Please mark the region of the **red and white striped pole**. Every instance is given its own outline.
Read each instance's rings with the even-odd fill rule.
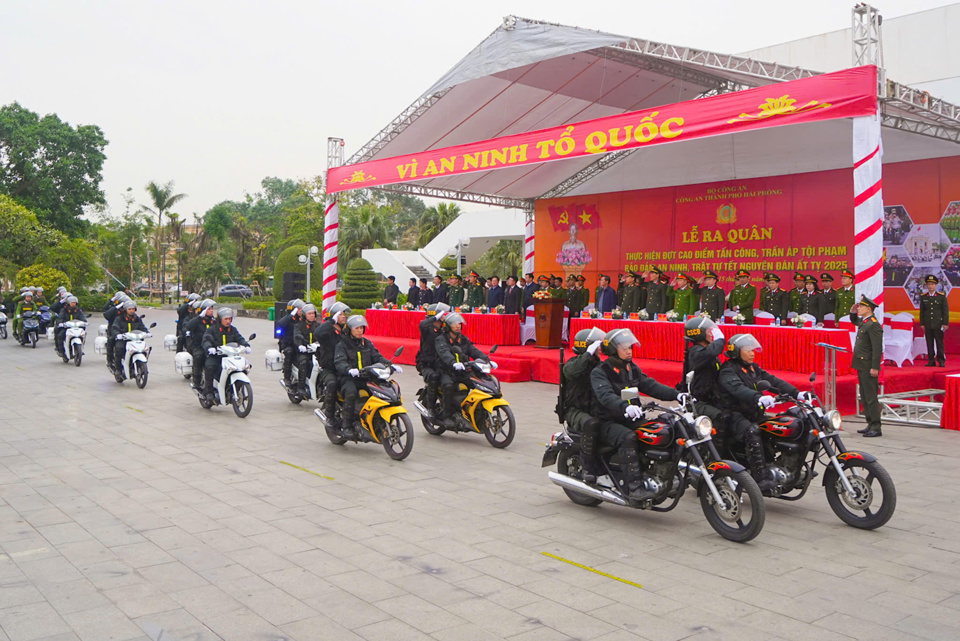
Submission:
[[[883,319],[883,297],[882,227],[883,221],[882,181],[882,148],[880,119],[878,115],[853,118],[854,204],[855,225],[854,230],[854,241],[855,279],[857,296],[865,295],[880,305],[875,312],[879,319]]]
[[[525,210],[526,218],[524,248],[523,272],[520,276],[527,273],[534,273],[535,241],[535,235],[534,214],[533,210]]]
[[[324,312],[336,302],[337,284],[338,231],[339,225],[339,194],[328,194],[325,201],[323,267],[322,304],[320,311]],[[343,158],[344,140],[336,138],[328,138],[328,151],[327,170],[343,165]]]

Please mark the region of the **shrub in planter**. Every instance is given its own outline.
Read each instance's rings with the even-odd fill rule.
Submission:
[[[364,259],[358,258],[351,262],[344,277],[344,285],[341,300],[355,310],[361,310],[365,309],[374,302],[380,300],[381,290],[377,277],[370,263]]]

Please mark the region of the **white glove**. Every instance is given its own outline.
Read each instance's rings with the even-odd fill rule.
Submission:
[[[207,349],[209,355],[214,355],[216,354],[216,348],[212,347]]]
[[[681,403],[685,401],[686,393],[680,391],[677,395],[676,400]]]
[[[765,409],[769,409],[771,407],[776,404],[774,397],[770,396],[761,396],[759,400],[759,404]]]
[[[494,361],[493,362],[491,359],[490,364],[493,370],[498,368],[498,364]]]
[[[148,337],[152,337],[152,333],[148,332],[147,332],[146,336]]]
[[[630,419],[637,420],[643,417],[643,412],[639,406],[633,405],[628,405],[625,412],[625,417]]]
[[[600,348],[602,341],[597,340],[587,347],[586,352],[589,354],[594,355],[596,351]]]
[[[810,402],[812,399],[812,394],[809,392],[800,392],[797,397],[799,401],[804,402]]]
[[[348,372],[350,376],[355,377],[359,377],[360,373],[359,369],[355,368],[351,368]]]
[[[458,371],[463,371],[465,370],[465,366],[463,363],[457,362],[453,364],[453,368]]]
[[[712,328],[712,339],[714,340],[725,339],[723,332],[717,327]]]
[[[392,365],[393,370],[398,373],[402,373],[403,371],[400,365]]]
[[[251,346],[246,346],[245,348],[245,352],[248,354],[252,353],[252,349]]]
[[[299,345],[298,348],[299,352],[304,353],[308,352],[307,351],[307,347],[304,345]]]

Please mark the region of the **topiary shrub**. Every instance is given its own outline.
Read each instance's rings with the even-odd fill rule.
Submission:
[[[307,255],[308,247],[304,245],[293,245],[283,250],[278,256],[274,270],[274,284],[273,289],[276,300],[281,301],[289,300],[283,289],[283,274],[289,272],[299,273],[306,275],[306,266],[299,264],[298,259],[299,255]],[[322,255],[314,257],[311,273],[311,289],[319,285],[322,286],[323,278]]]
[[[371,304],[381,299],[381,289],[376,275],[370,263],[364,259],[358,257],[349,264],[344,280],[344,286],[342,292],[341,300],[355,310],[364,310]]]
[[[42,263],[35,263],[17,272],[14,287],[18,290],[23,287],[32,286],[43,287],[45,300],[50,304],[53,300],[53,296],[59,286],[63,286],[70,290],[71,282],[67,274],[61,271],[47,266]]]

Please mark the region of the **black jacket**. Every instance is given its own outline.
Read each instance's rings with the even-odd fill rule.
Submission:
[[[433,290],[431,299],[433,303],[448,303],[448,288],[446,283],[441,283],[441,285]]]
[[[448,331],[444,331],[435,339],[435,344],[438,362],[443,369],[452,371],[454,363],[465,363],[469,361],[478,359],[487,360],[487,356],[473,345],[467,337],[461,333],[456,335]]]
[[[799,314],[808,314],[815,317],[817,323],[823,323],[825,312],[823,311],[824,305],[824,300],[822,295],[818,290],[811,294],[805,293],[801,295]]]
[[[632,360],[625,362],[615,357],[610,357],[592,371],[590,376],[592,389],[597,403],[596,418],[605,421],[622,423],[626,421],[624,414],[629,403],[619,397],[622,389],[629,387],[637,387],[640,393],[663,401],[676,400],[678,394],[676,389],[667,386],[646,375],[642,371]]]
[[[755,422],[761,419],[764,413],[759,404],[759,399],[764,394],[755,387],[759,381],[767,381],[781,393],[794,397],[798,396],[798,390],[789,383],[770,374],[755,364],[747,364],[738,359],[730,359],[720,368],[718,380],[719,384],[721,409],[738,412],[748,419]]]
[[[706,345],[690,344],[685,352],[683,368],[683,378],[681,382],[681,388],[686,390],[686,377],[688,372],[693,371],[694,375],[691,389],[687,390],[697,401],[716,406],[718,394],[717,382],[720,366],[719,355],[723,353],[726,343],[725,338],[720,338]]]
[[[337,346],[341,339],[342,329],[331,317],[321,324],[318,333],[318,341],[321,345],[318,362],[323,369],[331,372],[335,371],[335,354]]]
[[[109,332],[110,336],[115,339],[119,335],[127,332],[139,330],[144,332],[148,331],[141,318],[136,314],[133,319],[127,319],[126,314],[116,316],[111,324]]]
[[[201,343],[206,330],[211,326],[215,319],[214,317],[204,316],[198,315],[191,319],[185,324],[184,329],[185,345],[186,349],[192,353],[201,348]]]
[[[383,296],[384,300],[390,303],[396,303],[399,293],[399,289],[397,285],[393,284],[389,284],[385,287]]]
[[[415,306],[420,304],[420,293],[419,287],[413,286],[408,289],[407,302]]]
[[[359,339],[355,339],[349,333],[344,332],[336,348],[335,357],[335,367],[338,375],[345,378],[350,378],[349,369],[358,369],[378,363],[389,364],[388,360],[382,356],[370,340],[364,336]]]
[[[435,324],[435,317],[428,317],[419,323],[420,341],[420,345],[415,362],[418,369],[425,367],[435,367],[437,359],[436,344],[436,340],[442,331],[442,325],[438,328]]]
[[[119,310],[113,305],[109,305],[107,309],[103,313],[103,317],[107,324],[112,325],[113,322],[120,314]]]
[[[509,314],[516,314],[522,311],[523,289],[518,285],[514,285],[512,289],[508,286],[505,288],[503,296],[503,303],[505,307],[505,312]]]
[[[593,414],[595,402],[591,382],[591,373],[601,363],[597,356],[585,352],[567,361],[561,371],[561,384],[564,396],[564,410],[576,409],[589,414]]]
[[[70,321],[86,321],[86,317],[78,305],[75,311],[71,312],[64,305],[63,308],[59,313],[58,322],[62,323]]]
[[[280,351],[294,346],[294,329],[298,319],[291,313],[289,313],[277,322],[278,340]]]
[[[305,346],[315,342],[319,342],[321,325],[321,322],[316,320],[310,324],[305,318],[294,325],[294,337],[293,341],[295,346]]]
[[[504,303],[504,289],[499,285],[488,288],[487,299],[487,307],[494,308]]]
[[[190,303],[186,302],[177,308],[178,321],[178,325],[181,329],[187,316],[189,315],[190,311]]]
[[[539,285],[535,282],[533,282],[523,286],[523,295],[522,304],[524,308],[525,308],[533,304],[533,300],[532,298],[533,294],[540,289]]]
[[[249,346],[249,344],[232,324],[226,328],[218,321],[216,321],[208,327],[203,336],[201,343],[201,347],[207,350],[212,347],[217,347],[225,345],[229,343],[236,343],[243,346]]]

